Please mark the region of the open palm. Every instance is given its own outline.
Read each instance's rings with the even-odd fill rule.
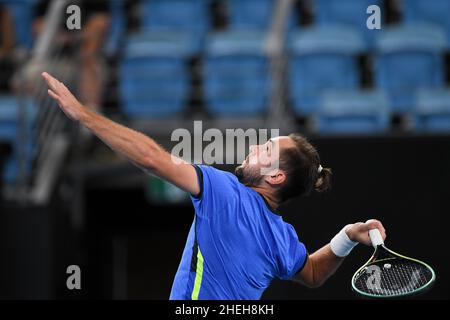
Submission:
[[[48,91],[49,96],[53,98],[58,104],[65,114],[70,118],[74,120],[78,121],[85,111],[85,107],[81,104],[64,84],[46,72],[43,72],[42,76],[46,82],[49,88]]]

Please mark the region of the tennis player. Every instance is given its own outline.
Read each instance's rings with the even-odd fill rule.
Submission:
[[[62,83],[47,73],[42,73],[49,87],[48,94],[56,101],[67,116],[85,126],[114,150],[123,155],[136,165],[179,187],[190,194],[195,210],[195,215],[173,284],[170,299],[184,300],[193,299],[259,299],[274,278],[295,280],[309,287],[318,287],[337,270],[343,260],[358,243],[371,244],[367,230],[378,228],[385,239],[385,229],[377,219],[347,225],[331,239],[330,243],[310,255],[299,239],[293,226],[285,222],[277,209],[282,203],[294,197],[306,195],[315,190],[321,192],[330,187],[331,169],[321,167],[319,155],[312,145],[302,136],[295,134],[271,139],[263,145],[251,146],[249,155],[243,163],[237,167],[234,174],[203,165],[192,165],[180,159],[173,161],[172,156],[149,137],[112,121],[83,106]],[[261,174],[261,158],[270,158],[275,143],[279,144],[278,168],[265,175]]]

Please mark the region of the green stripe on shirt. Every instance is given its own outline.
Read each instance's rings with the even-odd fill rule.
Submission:
[[[202,254],[199,247],[198,248],[197,259],[196,274],[194,284],[194,288],[192,294],[192,300],[198,300],[199,293],[201,286],[202,279],[203,273],[203,264],[204,262]]]

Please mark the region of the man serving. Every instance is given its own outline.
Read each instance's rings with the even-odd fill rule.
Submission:
[[[303,243],[299,241],[294,227],[285,222],[277,209],[284,202],[295,197],[307,195],[313,190],[321,192],[330,188],[331,169],[322,167],[317,151],[303,136],[296,134],[274,138],[261,145],[251,146],[249,155],[233,174],[204,165],[193,165],[181,159],[176,159],[149,137],[112,121],[82,105],[61,82],[44,71],[42,75],[49,87],[48,94],[54,99],[69,118],[82,124],[114,150],[127,158],[136,165],[173,184],[190,194],[195,210],[195,215],[178,270],[173,283],[170,299],[184,300],[211,299],[259,299],[274,278],[293,280],[310,287],[318,287],[338,269],[344,259],[358,242],[371,245],[368,230],[378,228],[385,239],[384,226],[377,219],[347,225],[331,239],[330,243],[310,255]],[[266,162],[262,159],[271,159],[277,162],[277,167],[265,172]]]

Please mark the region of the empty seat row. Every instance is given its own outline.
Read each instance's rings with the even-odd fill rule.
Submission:
[[[232,114],[235,108],[249,114],[263,111],[267,106],[271,85],[269,70],[269,60],[265,52],[265,36],[274,8],[274,0],[227,0],[230,16],[228,29],[220,32],[207,33],[211,24],[208,14],[210,1],[206,0],[142,0],[142,10],[143,32],[130,36],[127,40],[121,65],[121,91],[125,113],[132,114],[136,111],[128,107],[136,104],[136,99],[141,98],[153,101],[146,106],[155,106],[154,112],[146,111],[147,115],[162,116],[182,110],[190,96],[191,80],[190,70],[186,67],[188,58],[201,53],[203,64],[202,82],[206,109],[215,113]],[[391,110],[396,113],[406,113],[413,107],[411,95],[419,89],[442,87],[445,83],[443,52],[449,47],[443,28],[428,24],[414,24],[385,28],[382,33],[366,28],[367,7],[374,4],[381,5],[383,1],[349,0],[337,1],[325,0],[315,0],[314,4],[316,21],[314,27],[291,28],[286,47],[288,59],[288,82],[289,102],[298,116],[308,116],[318,110],[321,91],[333,89],[359,89],[361,72],[358,57],[362,53],[374,55],[374,87],[387,91]],[[150,64],[156,66],[162,59],[167,58],[179,67],[179,71],[169,73],[160,81],[155,81],[156,71],[152,74]],[[129,61],[135,60],[139,56],[140,64],[146,64],[148,72],[143,74],[139,84],[134,85],[127,76]],[[174,85],[172,94],[159,88],[170,82]],[[259,71],[250,76],[248,69],[260,65]],[[137,90],[143,87],[147,88],[145,94]],[[221,68],[221,64],[226,64],[228,68]]]
[[[196,43],[196,53],[201,52],[202,42],[212,30],[211,0],[141,0],[141,23],[143,32],[160,32],[181,33],[190,38],[192,42]],[[385,22],[386,9],[382,0],[316,0],[312,1],[313,23],[316,27],[327,26],[338,26],[350,28],[357,32],[367,46],[372,46],[381,30],[367,28],[367,19],[372,11],[368,12],[368,8],[374,5],[380,6],[380,17],[382,29],[386,28]],[[238,30],[259,30],[266,31],[271,24],[273,14],[275,10],[276,0],[222,0],[226,5],[228,16],[228,23],[226,29],[229,33]],[[428,0],[404,0],[402,4],[403,17],[402,21],[406,24],[414,25],[418,23],[434,24],[442,29],[450,41],[450,24],[446,14],[450,11],[450,2],[446,0],[436,0],[431,6]],[[288,31],[294,28],[303,28],[306,26],[300,24],[300,15],[296,10],[292,10],[288,19]]]
[[[331,90],[323,93],[320,97],[320,106],[317,112],[313,116],[316,131],[327,134],[348,134],[381,133],[385,132],[391,128],[391,115],[388,95],[384,92],[380,90]],[[450,133],[450,88],[442,88],[438,89],[422,89],[413,95],[414,105],[409,115],[410,116],[408,129],[420,133]]]
[[[366,48],[364,41],[351,29],[344,27],[315,27],[292,33],[287,42],[286,48],[288,65],[286,79],[289,102],[298,116],[308,116],[316,112],[320,105],[320,94],[326,90],[355,90],[359,88],[361,72],[358,57]],[[214,113],[226,113],[231,114],[237,109],[239,113],[256,114],[266,109],[271,91],[270,60],[266,51],[265,34],[255,31],[245,31],[237,33],[221,33],[208,38],[202,62],[203,68],[202,77],[205,107]],[[447,45],[445,36],[440,29],[430,25],[407,25],[387,29],[378,36],[373,57],[374,87],[387,92],[391,112],[401,114],[407,113],[414,107],[413,94],[421,89],[445,87],[445,65],[443,53]],[[120,70],[120,88],[125,113],[133,114],[130,105],[136,105],[137,98],[141,100],[138,104],[145,106],[147,116],[165,116],[181,111],[187,103],[191,89],[191,74],[185,59],[174,54],[169,49],[160,51],[154,50],[144,39],[140,42],[131,40],[126,47]],[[172,86],[171,90],[164,86]]]
[[[9,142],[12,147],[12,153],[5,165],[3,180],[9,183],[13,183],[18,179],[19,169],[19,158],[21,151],[25,150],[25,169],[30,170],[32,165],[31,158],[31,154],[33,151],[34,145],[30,136],[37,110],[31,99],[24,99],[24,101],[19,101],[16,97],[8,95],[4,95],[0,97],[0,140]],[[25,149],[21,149],[23,146],[20,134],[21,122],[20,118],[21,114],[21,103],[24,103],[25,109],[24,111],[26,116],[25,121],[25,133],[28,137]]]
[[[315,27],[292,34],[287,47],[289,59],[289,84],[290,98],[297,115],[308,115],[316,111],[318,104],[318,97],[321,91],[329,89],[355,89],[360,87],[360,75],[359,56],[366,48],[364,42],[353,30],[342,27]],[[440,28],[430,25],[405,25],[393,27],[386,29],[377,37],[374,50],[371,55],[373,62],[374,87],[385,90],[389,95],[391,108],[394,113],[406,113],[413,107],[412,96],[417,90],[424,88],[437,88],[445,86],[445,62],[444,53],[448,45],[445,35]]]

